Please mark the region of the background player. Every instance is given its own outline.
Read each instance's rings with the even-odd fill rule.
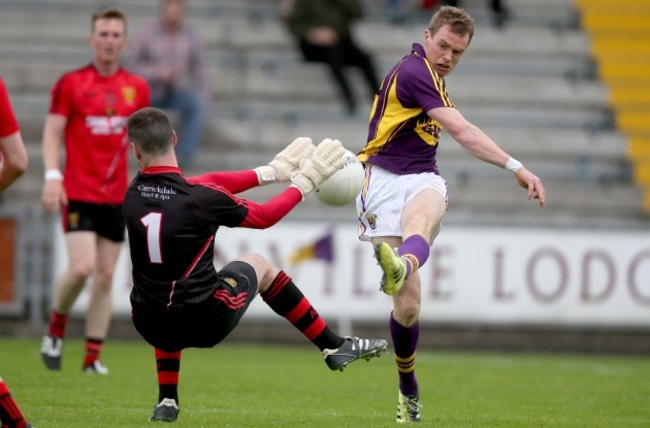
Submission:
[[[28,164],[28,158],[26,150],[9,96],[2,78],[0,76],[0,192],[4,191],[19,177],[24,173]],[[26,421],[20,409],[14,400],[5,381],[0,376],[0,425],[4,428],[32,428],[31,424]]]
[[[135,113],[129,118],[128,131],[134,154],[142,170],[131,183],[125,197],[124,210],[128,232],[134,284],[131,295],[133,321],[138,332],[155,348],[160,396],[150,420],[175,421],[178,415],[178,379],[182,349],[190,347],[213,347],[232,331],[258,291],[271,309],[288,320],[321,350],[327,366],[333,370],[342,370],[350,363],[360,358],[369,359],[386,351],[387,341],[379,339],[344,338],[333,333],[288,275],[258,254],[244,255],[217,272],[214,265],[214,236],[220,226],[262,229],[277,223],[322,182],[343,165],[345,149],[338,140],[325,139],[315,149],[310,138],[298,138],[266,165],[252,170],[233,172],[217,172],[187,179],[180,171],[173,148],[177,140],[167,115],[157,108],[146,108]],[[293,184],[282,193],[263,204],[233,196],[248,189],[276,181],[289,182]]]
[[[43,339],[41,352],[46,368],[60,370],[63,343],[69,311],[91,275],[92,279],[86,322],[86,352],[82,367],[84,371],[105,374],[109,372],[98,358],[108,331],[111,315],[111,286],[114,270],[124,238],[124,224],[122,212],[123,197],[128,183],[128,139],[126,135],[126,122],[129,115],[140,108],[149,105],[149,89],[145,80],[127,72],[120,66],[120,55],[126,43],[126,17],[119,9],[107,9],[92,15],[90,43],[95,57],[89,65],[65,74],[59,79],[53,89],[50,109],[45,124],[43,138],[43,152],[45,171],[45,183],[42,196],[42,203],[45,211],[52,213],[62,206],[62,220],[68,257],[68,267],[58,279],[48,331]],[[66,156],[65,169],[62,175],[59,166],[59,153],[64,143]]]
[[[444,77],[454,69],[471,41],[474,31],[474,21],[468,13],[458,8],[443,5],[434,15],[425,31],[423,44],[413,43],[412,51],[388,72],[374,101],[370,117],[368,141],[358,157],[366,166],[366,182],[357,202],[360,225],[360,239],[372,241],[377,259],[384,273],[380,289],[393,297],[393,311],[389,322],[399,377],[397,422],[420,422],[419,390],[415,374],[415,357],[419,334],[418,320],[421,300],[421,285],[417,270],[428,259],[430,247],[438,233],[447,207],[447,184],[439,174],[436,162],[437,145],[443,128],[470,153],[481,160],[512,171],[519,185],[527,190],[528,199],[537,198],[542,207],[545,202],[545,193],[540,179],[501,149],[480,129],[466,120],[455,107],[446,91]]]

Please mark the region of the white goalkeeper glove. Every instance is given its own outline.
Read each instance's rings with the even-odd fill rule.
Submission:
[[[310,137],[298,137],[284,149],[280,152],[270,161],[268,165],[262,166],[255,168],[260,185],[269,184],[275,182],[288,182],[293,174],[299,169],[300,161],[310,157],[315,147]]]
[[[314,190],[322,183],[344,165],[345,161],[345,149],[339,140],[323,139],[316,147],[310,158],[300,163],[299,170],[295,172],[291,178],[292,185],[300,190],[305,197]]]

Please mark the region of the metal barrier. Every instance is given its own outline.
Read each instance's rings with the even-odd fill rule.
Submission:
[[[7,271],[3,270],[2,277],[12,281],[8,286],[7,301],[0,301],[0,317],[26,318],[34,328],[41,328],[46,310],[50,307],[52,276],[52,267],[49,256],[51,249],[53,224],[56,217],[48,216],[38,204],[5,204],[0,207],[0,221],[6,220],[2,233],[9,236],[3,236],[1,252],[4,259],[12,261],[14,266]]]

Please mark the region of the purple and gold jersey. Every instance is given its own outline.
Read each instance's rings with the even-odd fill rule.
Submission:
[[[358,155],[359,161],[373,164],[397,174],[408,174],[424,172],[438,173],[436,162],[436,152],[442,128],[440,124],[429,117],[427,111],[439,107],[454,107],[446,91],[444,79],[437,73],[426,59],[424,49],[420,44],[414,43],[411,54],[407,55],[396,65],[387,74],[378,93],[375,97],[371,111],[367,143]]]

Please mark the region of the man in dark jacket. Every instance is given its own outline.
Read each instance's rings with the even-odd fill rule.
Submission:
[[[360,0],[295,0],[291,11],[288,17],[288,26],[291,33],[295,37],[303,57],[309,62],[324,62],[329,66],[332,76],[339,87],[341,96],[349,113],[354,113],[356,109],[356,100],[352,89],[343,69],[348,66],[360,67],[372,97],[379,88],[379,82],[371,56],[360,47],[353,38],[351,27],[352,23],[363,16],[363,8]]]

